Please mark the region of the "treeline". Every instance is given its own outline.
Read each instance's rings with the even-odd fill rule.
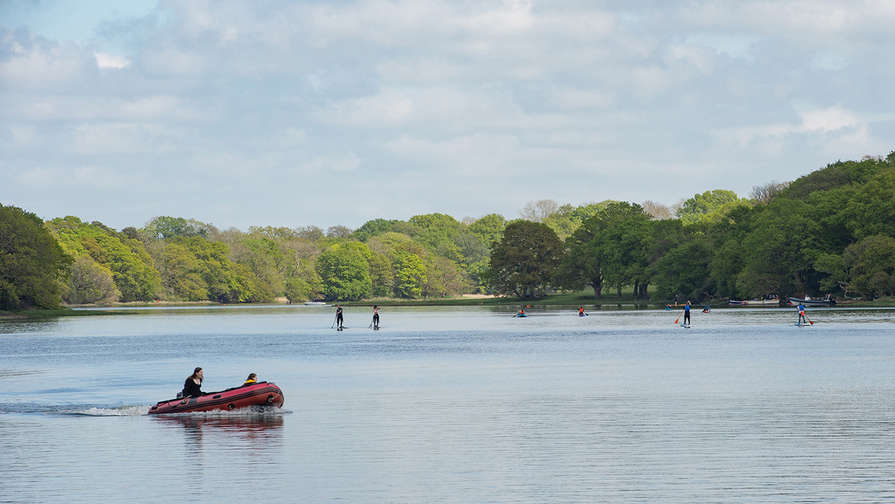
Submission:
[[[743,199],[728,191],[709,191],[682,202],[675,210],[676,219],[660,219],[640,205],[614,201],[585,220],[564,241],[547,223],[511,222],[491,256],[490,282],[496,292],[520,296],[540,296],[552,289],[592,288],[596,300],[604,297],[604,289],[612,289],[619,298],[623,287],[633,287],[637,298],[650,299],[650,286],[661,300],[677,294],[694,301],[722,298],[749,299],[766,294],[789,295],[817,295],[822,292],[870,298],[895,294],[895,151],[887,157],[866,157],[860,161],[837,162],[790,183],[772,183],[754,188],[751,199]]]
[[[73,216],[45,221],[20,208],[0,206],[0,310],[75,304],[165,300],[169,301],[268,302],[281,295],[294,302],[311,299],[352,300],[371,298],[434,298],[476,291],[532,298],[559,290],[592,289],[595,299],[621,295],[622,288],[633,287],[636,297],[668,299],[676,293],[693,300],[836,292],[841,295],[871,297],[895,294],[895,152],[887,156],[834,163],[790,183],[771,183],[754,188],[748,200],[726,190],[707,191],[669,208],[648,201],[642,204],[612,201],[577,206],[559,205],[550,200],[529,203],[520,212],[523,218],[510,221],[498,214],[460,221],[445,214],[418,215],[406,221],[375,219],[354,230],[342,226],[287,228],[261,227],[221,230],[210,224],[180,217],[157,217],[141,228],[112,229],[99,222],[86,223]]]

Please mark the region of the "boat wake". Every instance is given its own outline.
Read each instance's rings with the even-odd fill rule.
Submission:
[[[66,414],[89,416],[140,416],[148,414],[150,406],[148,405],[140,405],[136,406],[123,406],[111,408],[99,407],[91,407],[86,409],[69,411]]]

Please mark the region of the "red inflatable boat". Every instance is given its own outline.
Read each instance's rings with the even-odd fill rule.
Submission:
[[[151,407],[148,414],[163,414],[197,412],[220,410],[231,410],[253,406],[271,406],[279,408],[284,404],[284,396],[281,389],[275,384],[271,382],[259,382],[254,384],[237,387],[218,392],[207,393],[198,397],[179,398],[161,401]]]

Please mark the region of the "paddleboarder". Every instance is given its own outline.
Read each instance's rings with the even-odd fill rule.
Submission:
[[[691,305],[689,300],[685,303],[684,310],[684,325],[689,327],[690,323],[690,309]]]
[[[337,330],[341,331],[343,328],[343,310],[341,306],[342,305],[337,305],[336,318],[336,320]]]
[[[579,306],[578,311],[578,315],[581,317],[585,316],[584,308]]]
[[[373,310],[373,316],[372,323],[374,331],[379,329],[379,324],[380,318],[379,313],[379,309],[378,305],[374,305]]]
[[[797,325],[802,325],[806,321],[805,308],[804,304],[800,302],[798,306],[798,310],[799,316]]]

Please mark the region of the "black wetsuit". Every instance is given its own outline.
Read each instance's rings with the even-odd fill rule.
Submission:
[[[338,309],[337,307],[336,319],[336,323],[338,328],[341,329],[343,326],[343,314],[342,309],[340,306]]]
[[[188,377],[185,382],[182,394],[184,398],[189,396],[193,397],[197,397],[203,395],[200,384],[196,384],[192,378],[193,377]]]

